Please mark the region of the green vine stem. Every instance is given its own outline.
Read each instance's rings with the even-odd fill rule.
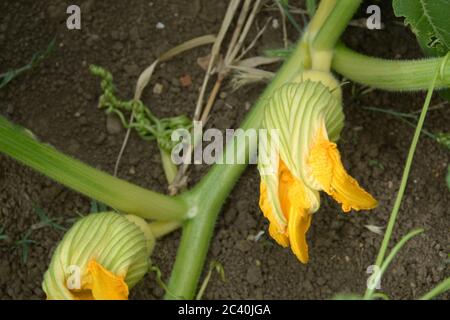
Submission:
[[[337,0],[334,6],[325,21],[319,26],[321,27],[312,41],[312,46],[315,51],[328,51],[334,49],[338,41],[354,14],[358,9],[362,1],[360,0]],[[318,13],[323,2],[321,2],[317,11]]]
[[[149,223],[148,225],[152,232],[152,233],[157,239],[162,237],[172,232],[180,227],[182,223],[180,220],[172,220],[168,221],[154,221]]]
[[[0,115],[0,151],[31,167],[49,177],[79,192],[121,211],[149,219],[166,220],[180,220],[187,217],[187,206],[182,197],[171,197],[142,188],[93,168],[59,152],[49,145],[38,142],[29,131],[14,125]]]
[[[191,209],[195,211],[195,218],[185,222],[182,236],[176,259],[169,283],[169,290],[166,295],[166,299],[176,299],[180,297],[193,300],[199,278],[201,274],[218,213],[237,180],[246,167],[246,164],[224,164],[218,165],[216,164],[194,189],[190,190],[186,195],[187,201],[196,206]],[[259,128],[262,118],[262,111],[266,101],[276,89],[283,85],[302,69],[302,60],[305,53],[305,46],[300,42],[291,56],[281,68],[274,79],[253,107],[241,126],[242,129]],[[224,156],[230,152],[247,156],[256,153],[256,145],[246,146],[242,144],[236,144],[234,139],[227,145]]]
[[[416,60],[390,60],[373,57],[358,53],[340,43],[335,49],[333,54],[331,67],[336,72],[340,74],[349,80],[368,86],[389,91],[422,91],[427,89],[434,76],[434,71],[437,67],[442,66],[441,74],[436,83],[436,89],[450,88],[450,63],[442,64],[444,57],[418,59]],[[275,49],[267,51],[268,56],[274,56],[282,58],[286,58],[292,51],[292,49]]]
[[[335,50],[332,67],[335,71],[352,81],[376,88],[392,91],[409,91],[426,90],[433,79],[436,69],[441,66],[444,58],[433,58],[401,61],[381,59],[367,56],[357,53],[341,44],[339,44]],[[450,62],[443,65],[440,77],[436,80],[436,89],[450,87]]]
[[[183,228],[183,232],[176,259],[172,272],[165,299],[177,299],[181,297],[188,299],[193,299],[202,270],[219,211],[234,185],[246,167],[246,165],[230,165],[226,164],[220,165],[216,164],[194,189],[188,192],[186,196],[188,202],[195,205],[192,209],[194,218],[186,221]],[[290,56],[285,62],[249,113],[241,125],[241,129],[259,128],[262,119],[263,109],[268,98],[272,96],[273,92],[281,86],[290,81],[304,66],[309,64],[307,60],[309,56],[307,40],[302,38],[298,43]],[[236,140],[232,140],[226,147],[224,155],[231,152],[236,154],[253,155],[256,151],[256,145],[246,146],[240,144],[236,145]],[[347,9],[344,22],[346,26],[357,8],[360,1],[350,0],[339,0],[341,10]],[[329,1],[320,2],[317,12],[321,12],[321,6],[328,5]],[[346,28],[340,28],[341,32]],[[323,22],[327,24],[327,19]]]

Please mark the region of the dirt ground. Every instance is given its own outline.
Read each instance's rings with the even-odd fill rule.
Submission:
[[[124,136],[124,131],[114,134],[107,132],[105,114],[96,108],[100,89],[98,79],[89,74],[88,65],[97,64],[111,70],[121,97],[131,98],[138,74],[162,52],[190,38],[219,31],[227,1],[192,0],[148,1],[81,1],[82,30],[68,31],[65,25],[67,2],[58,0],[40,1],[4,1],[0,2],[0,73],[25,64],[35,52],[42,50],[56,36],[56,49],[40,66],[13,81],[0,91],[0,113],[31,130],[41,139],[67,154],[111,173]],[[328,299],[339,293],[364,293],[368,275],[365,269],[374,262],[382,237],[368,230],[365,225],[385,226],[396,195],[414,129],[388,115],[364,110],[363,105],[409,112],[421,109],[425,94],[404,94],[375,91],[360,95],[361,87],[348,84],[345,88],[346,125],[339,145],[346,168],[380,201],[379,207],[371,212],[342,213],[338,205],[322,194],[322,208],[316,213],[308,238],[311,259],[308,265],[301,265],[291,252],[278,246],[265,234],[256,242],[251,238],[268,227],[258,207],[259,179],[255,166],[248,168],[231,194],[219,218],[207,262],[217,260],[224,266],[226,282],[214,273],[203,297],[207,299]],[[56,183],[0,154],[0,224],[9,238],[0,241],[0,299],[43,299],[41,281],[55,247],[64,232],[49,228],[31,231],[28,260],[23,262],[23,246],[19,242],[30,228],[40,220],[32,206],[40,207],[59,223],[69,226],[78,213],[89,213],[90,200]],[[422,227],[426,232],[409,242],[394,261],[381,283],[382,291],[396,299],[417,298],[450,275],[449,265],[450,195],[444,181],[450,153],[423,135],[418,146],[409,183],[394,234],[396,242],[411,229]],[[144,102],[159,116],[183,114],[192,115],[204,72],[195,61],[209,52],[208,46],[190,51],[159,67],[143,97]],[[399,20],[393,18],[389,5],[382,5],[382,16],[385,29],[373,32],[359,27],[350,27],[343,38],[348,45],[362,52],[386,58],[412,58],[422,56],[413,35]],[[120,168],[119,176],[142,186],[165,192],[166,185],[156,144],[145,142],[133,133]],[[222,97],[216,102],[209,125],[223,129],[237,127],[246,112],[246,105],[253,103],[264,88],[262,84],[249,86],[233,92],[229,85],[224,86]],[[152,259],[168,279],[181,232],[176,232],[158,242]],[[131,293],[134,299],[159,299],[165,292],[156,284],[153,274],[149,274]],[[425,127],[432,132],[449,131],[450,114],[447,107],[430,111]],[[260,53],[265,49],[282,47],[282,30],[269,27],[253,53]],[[279,19],[279,12],[262,11],[258,16],[256,25],[261,27],[268,16]],[[190,171],[191,185],[206,172],[207,167],[196,166]],[[188,88],[181,87],[178,79],[185,74],[191,75],[194,84]],[[162,94],[154,94],[152,88],[157,83],[164,85]],[[298,35],[290,25],[288,31],[293,41]],[[158,22],[164,23],[165,29],[155,28]],[[291,2],[297,6],[303,6],[302,1]],[[436,96],[433,105],[442,101]]]

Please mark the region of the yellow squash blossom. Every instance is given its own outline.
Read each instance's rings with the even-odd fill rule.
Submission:
[[[49,300],[60,300],[64,299],[77,300],[122,300],[128,298],[129,290],[148,272],[149,262],[149,257],[153,248],[155,240],[145,221],[135,216],[126,216],[112,212],[91,214],[79,220],[66,234],[55,250],[49,267],[44,276],[43,289]]]
[[[340,86],[333,77],[327,73],[309,72],[292,82],[278,89],[267,103],[262,126],[268,130],[268,137],[259,142],[258,167],[261,175],[260,196],[260,208],[270,223],[269,234],[283,247],[290,246],[293,252],[302,263],[308,263],[308,250],[306,234],[311,224],[312,214],[317,211],[320,205],[320,197],[317,191],[324,191],[342,205],[343,211],[373,209],[378,202],[368,193],[362,189],[356,181],[348,175],[342,164],[339,152],[335,143],[343,126],[344,117],[342,109]]]

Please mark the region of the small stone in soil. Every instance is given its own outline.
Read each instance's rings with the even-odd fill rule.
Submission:
[[[108,133],[111,134],[117,134],[121,132],[122,130],[122,125],[119,118],[115,115],[111,114],[108,114],[106,120],[106,128]]]
[[[262,274],[260,269],[256,264],[252,264],[247,270],[246,279],[249,284],[255,284],[259,283],[262,277]]]
[[[163,91],[163,85],[159,83],[156,83],[154,87],[153,88],[153,93],[157,95],[160,95]]]
[[[238,242],[235,247],[236,249],[244,253],[249,251],[251,249],[251,245],[249,241],[245,240],[242,240]]]
[[[106,135],[102,132],[101,132],[94,141],[94,144],[98,145],[102,144],[105,140],[106,139]]]

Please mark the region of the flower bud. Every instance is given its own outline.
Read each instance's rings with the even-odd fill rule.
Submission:
[[[129,290],[147,273],[149,266],[149,258],[156,240],[144,219],[133,216],[126,216],[113,212],[91,214],[77,221],[66,234],[55,250],[49,267],[44,276],[43,289],[49,300],[59,299],[80,300],[92,299],[99,300],[128,299]]]

